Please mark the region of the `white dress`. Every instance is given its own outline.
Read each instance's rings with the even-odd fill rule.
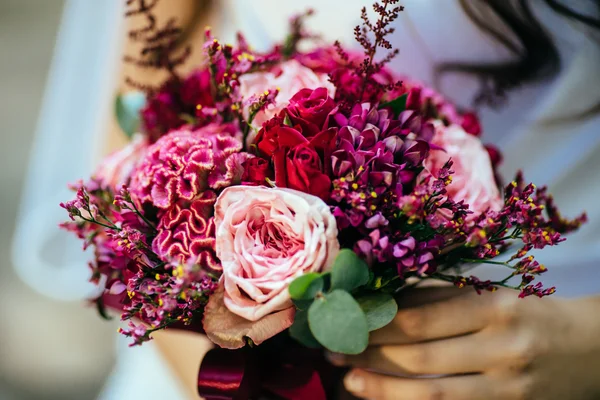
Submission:
[[[600,101],[600,47],[584,36],[575,24],[567,22],[540,5],[534,10],[553,32],[564,61],[562,73],[554,82],[531,86],[511,94],[508,105],[499,111],[483,110],[480,115],[484,129],[484,139],[499,146],[505,154],[503,174],[508,179],[521,167],[529,181],[549,185],[566,216],[574,216],[584,209],[588,211],[589,223],[558,247],[544,250],[543,261],[549,269],[544,282],[558,287],[558,296],[581,296],[600,292],[600,210],[597,200],[600,196],[600,155],[600,114],[586,120],[550,125],[543,124],[548,117],[566,116],[586,109]],[[51,214],[59,200],[66,198],[63,183],[89,173],[91,165],[87,157],[74,155],[72,147],[49,148],[45,144],[60,131],[66,144],[84,139],[89,145],[99,142],[101,119],[109,111],[100,107],[112,93],[106,89],[106,81],[114,76],[119,35],[114,25],[120,11],[116,1],[92,2],[98,14],[113,18],[87,34],[99,38],[108,36],[114,43],[86,52],[106,68],[85,77],[95,90],[80,90],[76,99],[64,87],[78,88],[78,74],[56,73],[51,75],[37,138],[33,159],[48,166],[45,170],[32,166],[24,198],[35,200],[23,207],[14,246],[20,273],[34,287],[53,296],[66,298],[83,297],[91,291],[84,283],[85,259],[77,246],[67,246],[67,240],[54,244],[53,250],[60,258],[45,258],[48,245],[59,234],[50,227],[57,221],[45,219],[42,224],[34,224],[39,215],[53,215],[61,219],[62,214]],[[404,0],[405,10],[398,21],[392,42],[402,51],[391,68],[428,83],[433,83],[433,65],[443,61],[497,61],[509,56],[503,48],[479,32],[462,12],[456,0]],[[347,44],[352,44],[352,29],[359,21],[359,8],[372,2],[361,0],[314,0],[294,1],[268,0],[221,0],[221,10],[212,24],[224,40],[231,40],[235,30],[242,30],[255,48],[265,48],[284,36],[289,15],[313,7],[318,13],[309,20],[309,26],[329,40],[340,39]],[[102,395],[102,400],[139,399],[184,399],[183,392],[151,344],[134,350],[126,348],[120,340],[117,366]],[[77,72],[98,71],[78,57],[84,49],[76,47],[78,25],[59,37],[55,64]],[[453,76],[443,81],[442,91],[461,105],[468,105],[476,88],[476,81],[470,77]],[[65,25],[85,24],[81,17],[90,11],[83,9],[82,2],[70,0],[65,17]],[[58,264],[63,265],[69,261],[61,282],[49,285]],[[49,197],[26,196],[43,180]],[[53,169],[53,160],[70,159],[69,169]],[[68,105],[78,107],[83,117],[74,124]],[[27,245],[31,255],[24,261],[19,250]],[[592,4],[583,0],[575,0],[568,5],[579,7]],[[62,112],[56,112],[56,104],[63,104]],[[489,270],[480,270],[477,275],[487,275]]]

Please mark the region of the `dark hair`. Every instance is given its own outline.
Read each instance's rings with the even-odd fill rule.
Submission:
[[[552,38],[531,11],[530,0],[460,0],[460,4],[469,18],[484,32],[490,35],[515,55],[514,59],[506,62],[483,64],[446,63],[438,65],[438,73],[457,72],[474,74],[481,78],[481,87],[474,100],[475,105],[483,104],[495,107],[503,104],[506,93],[525,84],[540,82],[555,77],[561,69],[561,58]],[[595,16],[581,14],[555,0],[544,0],[549,7],[562,16],[581,23],[592,34],[600,34],[600,0],[587,0],[595,6]],[[573,118],[583,118],[600,111],[600,103]]]

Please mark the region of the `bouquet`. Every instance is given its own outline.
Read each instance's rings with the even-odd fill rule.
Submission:
[[[262,349],[278,342],[267,363],[262,359],[261,369],[308,367],[304,388],[316,379],[322,385],[327,379],[307,353],[303,367],[274,360],[289,351],[308,348],[356,355],[366,349],[370,332],[389,324],[398,312],[394,294],[427,280],[439,280],[481,292],[503,287],[516,288],[518,297],[551,295],[555,290],[533,281],[547,269],[528,253],[558,243],[585,220],[585,213],[573,220],[563,219],[546,190],[526,183],[521,175],[502,189],[496,169],[502,158],[499,151],[480,142],[481,129],[475,114],[461,111],[433,90],[407,78],[402,80],[385,66],[398,52],[386,38],[402,8],[393,0],[374,4],[375,21],[362,9],[362,25],[355,27],[355,37],[364,52],[349,52],[340,44],[324,45],[304,30],[302,22],[311,12],[292,18],[289,38],[266,53],[254,52],[240,34],[236,47],[219,42],[206,29],[205,65],[183,79],[175,71],[190,50],[176,46],[173,25],[145,32],[148,49],[157,50],[155,59],[125,59],[143,66],[167,68],[171,77],[156,89],[129,79],[131,84],[146,91],[145,97],[120,97],[116,105],[123,127],[137,131],[128,146],[108,157],[89,180],[75,184],[76,198],[61,205],[73,220],[61,226],[77,234],[95,252],[90,267],[101,294],[94,300],[102,316],[106,307],[119,310],[128,326],[120,329],[136,346],[151,339],[153,332],[167,328],[182,328],[204,333],[221,349]],[[202,373],[207,362],[239,364],[243,350],[208,355],[200,372],[201,395],[228,391]],[[507,270],[506,278],[495,282],[464,274],[469,268],[486,262]],[[259,384],[284,398],[288,392],[263,382]],[[151,6],[127,11],[131,15],[149,15]],[[309,398],[324,398],[326,389],[312,389]],[[316,43],[310,51],[299,51],[300,41]],[[139,30],[130,36],[145,38]],[[243,386],[239,378],[237,396]]]

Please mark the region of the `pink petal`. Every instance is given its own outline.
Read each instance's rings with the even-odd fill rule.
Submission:
[[[291,326],[294,320],[295,308],[291,307],[286,309],[266,316],[258,321],[254,322],[245,319],[233,313],[226,308],[223,300],[224,294],[224,289],[222,283],[215,292],[211,295],[204,312],[203,326],[206,334],[210,340],[221,347],[229,349],[237,349],[243,347],[246,343],[245,338],[250,338],[255,344],[259,344],[281,332]]]

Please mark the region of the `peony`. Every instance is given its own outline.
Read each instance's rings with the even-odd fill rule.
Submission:
[[[279,65],[271,71],[265,72],[257,72],[243,75],[239,77],[240,93],[243,99],[247,99],[254,95],[260,94],[270,89],[278,89],[279,92],[275,99],[275,104],[268,106],[265,110],[258,112],[253,121],[253,126],[260,127],[266,121],[276,115],[287,106],[291,98],[302,89],[315,89],[324,87],[332,98],[335,96],[335,86],[329,81],[327,74],[317,74],[310,69],[301,65],[300,63],[294,60],[289,60]],[[248,143],[252,143],[254,138],[250,135]]]
[[[452,169],[454,173],[452,177],[452,182],[447,188],[449,196],[456,202],[465,201],[476,216],[489,209],[499,211],[504,205],[494,177],[494,173],[488,152],[478,137],[468,133],[458,125],[452,125],[446,128],[442,123],[437,123],[432,143],[442,148],[444,150],[432,150],[424,162],[425,170],[437,177],[437,171],[451,158],[453,162]]]
[[[94,178],[99,182],[102,187],[109,188],[114,192],[118,192],[122,185],[127,184],[136,165],[144,156],[149,146],[148,139],[139,133],[134,135],[130,143],[124,148],[113,153],[103,160],[94,174]]]
[[[278,313],[283,317],[269,328],[269,337],[289,327],[293,318],[289,318],[294,309],[287,287],[297,277],[310,272],[320,272],[330,268],[339,250],[337,226],[328,206],[317,197],[289,189],[274,189],[262,187],[236,186],[225,189],[218,198],[215,206],[216,252],[221,262],[223,274],[221,279],[224,307],[233,314],[229,317],[257,323]],[[222,343],[232,340],[232,333],[224,334],[214,325],[227,326],[227,316],[215,314],[216,321],[207,316],[204,323],[207,334],[219,344],[228,347],[232,343]]]

